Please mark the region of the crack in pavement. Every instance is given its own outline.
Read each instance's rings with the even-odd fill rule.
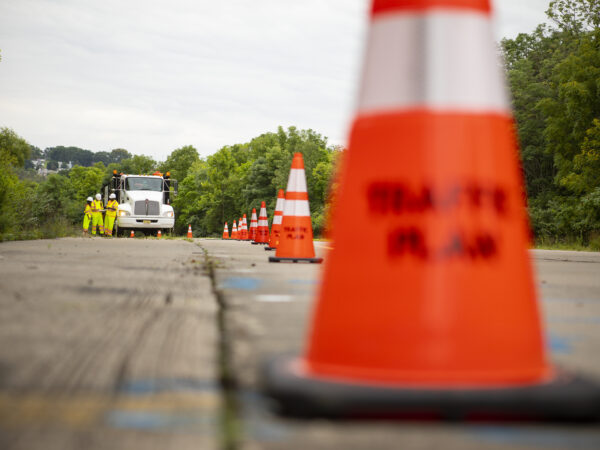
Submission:
[[[202,250],[204,257],[204,267],[211,282],[211,288],[217,304],[217,327],[218,331],[217,348],[217,359],[219,382],[222,398],[221,427],[221,447],[226,450],[235,450],[239,448],[242,432],[241,415],[238,397],[239,383],[233,365],[231,342],[228,329],[228,304],[222,291],[218,289],[216,278],[216,261],[212,259],[205,248],[198,244]]]

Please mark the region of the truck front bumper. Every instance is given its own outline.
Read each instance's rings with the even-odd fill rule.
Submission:
[[[128,229],[166,229],[174,227],[174,218],[169,218],[158,216],[123,216],[117,218],[117,224],[119,228]]]

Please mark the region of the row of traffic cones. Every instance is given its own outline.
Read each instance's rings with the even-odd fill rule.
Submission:
[[[250,232],[248,233],[246,223],[246,214],[240,221],[242,226],[238,227],[234,219],[233,224],[231,239],[246,240],[251,240],[253,244],[264,244],[266,250],[276,250],[275,256],[268,257],[270,262],[296,262],[305,261],[315,263],[321,263],[323,258],[315,258],[312,227],[303,157],[301,153],[295,153],[292,162],[287,188],[287,193],[280,189],[278,194],[272,227],[269,233],[268,219],[265,202],[262,200],[258,220],[256,216],[256,208],[252,209]],[[228,224],[226,221],[223,233],[223,239],[229,239]]]

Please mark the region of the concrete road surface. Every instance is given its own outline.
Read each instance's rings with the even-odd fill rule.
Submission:
[[[321,266],[309,264],[269,264],[263,247],[246,242],[213,240],[71,239],[0,243],[0,449],[209,449],[213,448],[274,449],[412,449],[465,449],[540,448],[600,449],[600,431],[596,425],[473,424],[305,421],[282,419],[271,414],[256,389],[257,366],[268,354],[301,352]],[[556,363],[600,378],[600,253],[534,251],[549,351]],[[316,242],[317,253],[326,257],[330,243]]]

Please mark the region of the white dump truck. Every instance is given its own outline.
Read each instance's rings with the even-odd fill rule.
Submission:
[[[175,223],[175,216],[171,201],[177,193],[177,181],[170,179],[170,173],[163,174],[156,171],[153,175],[140,175],[120,174],[114,171],[111,181],[104,189],[104,201],[106,205],[110,193],[115,193],[119,204],[115,226],[117,235],[126,235],[132,230],[146,234],[156,234],[159,229],[163,232],[172,231]]]

